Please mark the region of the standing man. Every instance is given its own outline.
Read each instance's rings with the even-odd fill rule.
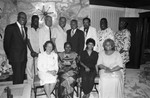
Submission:
[[[91,38],[95,40],[95,45],[94,50],[97,51],[98,51],[98,41],[96,29],[93,27],[89,25],[91,25],[91,21],[90,18],[84,18],[83,21],[83,27],[79,28],[83,31],[84,31],[85,41],[85,43],[87,39]],[[84,45],[84,50],[86,47],[86,45]]]
[[[37,58],[39,51],[39,19],[38,15],[33,15],[31,19],[31,26],[28,27],[28,37],[33,50],[31,51],[35,51],[33,55],[32,53],[32,57],[30,54],[33,52],[28,51],[28,56],[27,54],[28,57],[27,66],[26,70],[28,83],[32,83],[33,82],[34,72],[34,67],[35,66],[35,70],[36,68],[37,62]],[[35,65],[34,66],[33,65],[34,61],[33,63],[33,56],[35,59]]]
[[[84,32],[78,29],[78,24],[77,20],[71,20],[70,26],[71,24],[71,29],[69,30],[67,30],[67,42],[70,42],[72,46],[72,50],[76,52],[77,54],[78,52],[78,55],[83,51],[84,47],[84,40],[85,42],[84,36]]]
[[[103,46],[103,42],[107,39],[111,39],[114,40],[114,33],[110,27],[108,27],[108,22],[106,18],[102,18],[100,21],[100,29],[102,30],[99,30],[97,36],[98,34],[98,41],[99,51],[97,52],[100,52],[104,50]]]
[[[4,41],[4,50],[6,54],[10,64],[12,65],[13,75],[13,84],[19,84],[23,83],[25,71],[27,59],[27,42],[28,44],[27,35],[27,27],[25,27],[25,25],[27,21],[27,17],[25,13],[24,12],[20,12],[18,13],[17,22],[12,24],[11,24],[7,26],[5,30]]]
[[[59,20],[59,25],[57,25],[57,26],[53,28],[52,33],[52,40],[54,43],[56,47],[56,52],[63,52],[64,50],[64,42],[65,44],[67,37],[67,33],[66,35],[67,28],[65,27],[66,25],[66,21],[67,21],[65,17],[60,17]]]
[[[46,41],[51,40],[52,36],[51,30],[52,22],[52,17],[50,16],[46,16],[44,21],[45,23],[45,24],[39,31],[39,44],[40,52],[44,52],[43,46]]]

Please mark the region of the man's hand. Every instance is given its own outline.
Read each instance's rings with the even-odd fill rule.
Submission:
[[[87,66],[85,69],[86,72],[89,72],[90,70]]]
[[[48,73],[52,74],[54,76],[58,75],[57,74],[56,70],[51,70],[53,71],[48,71]]]
[[[34,57],[38,57],[38,53],[37,53],[33,51],[32,53],[31,51],[31,56]]]

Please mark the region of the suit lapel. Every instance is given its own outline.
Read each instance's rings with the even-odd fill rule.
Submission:
[[[21,34],[20,28],[18,27],[17,23],[15,23],[16,31],[16,32],[20,39],[24,42],[23,38]],[[25,29],[25,31],[26,31],[26,30]]]
[[[71,37],[74,37],[76,34],[78,29],[76,29],[76,30],[73,35],[74,36],[71,36],[71,32],[72,30],[71,28],[70,35]]]

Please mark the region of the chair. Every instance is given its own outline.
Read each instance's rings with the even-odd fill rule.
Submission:
[[[74,89],[75,94],[76,92],[77,97],[79,97],[79,92],[80,84],[80,80],[81,80],[79,76],[76,81],[76,83]],[[76,86],[76,90],[75,88]]]
[[[92,92],[97,92],[98,95],[98,90],[96,86],[99,84],[99,76],[100,78],[99,74],[97,74],[94,81],[94,86]],[[80,94],[79,98],[83,97],[82,96],[82,88],[80,84]],[[82,82],[81,80],[80,83]]]
[[[33,58],[33,63],[34,69],[34,74],[33,85],[33,89],[35,97],[36,98],[36,97],[41,95],[45,95],[45,92],[41,94],[37,94],[37,89],[42,88],[43,88],[45,87],[40,85],[40,80],[38,76],[37,74],[36,76],[36,72],[35,71],[36,71],[35,64],[35,58]],[[56,85],[53,91],[52,90],[52,94],[56,97],[54,98],[57,98],[57,82]],[[54,92],[55,92],[55,93],[54,94]]]
[[[96,86],[99,84],[99,79],[100,77],[98,73],[95,78],[94,87],[93,86],[94,90],[91,91],[93,92],[97,92],[98,94],[98,90]]]

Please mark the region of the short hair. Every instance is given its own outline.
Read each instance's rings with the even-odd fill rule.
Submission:
[[[87,17],[83,19],[83,21],[84,23],[84,20],[88,20],[89,22],[90,23],[91,23],[91,19]]]
[[[25,12],[19,12],[17,17],[17,21],[18,20],[21,14],[27,15],[26,14]]]
[[[114,49],[115,51],[115,42],[111,39],[106,39],[103,43],[104,50],[105,50],[105,46],[108,41],[111,45],[113,51]]]
[[[78,24],[78,21],[75,19],[71,20],[71,22],[76,22],[74,23]]]
[[[33,24],[34,26],[33,21],[36,17],[37,18],[39,19],[39,16],[37,15],[33,15],[31,19],[31,27],[34,27]]]
[[[66,45],[70,45],[72,49],[72,44],[70,42],[66,42],[64,43],[64,47],[65,49]]]
[[[52,20],[52,17],[48,15],[46,15],[44,19],[45,19],[46,22],[47,18],[51,18]]]
[[[65,19],[65,22],[67,20],[66,17],[61,17],[60,16],[59,21],[62,19]]]
[[[123,25],[124,26],[122,27],[127,28],[128,24],[127,22],[122,20],[121,22],[120,20],[119,27],[122,23]]]
[[[52,44],[52,48],[53,46],[52,50],[56,49],[55,48],[55,46],[53,42],[49,40],[50,41],[46,41],[43,46],[44,51],[46,51],[46,48],[49,43]]]
[[[94,47],[95,45],[95,40],[91,38],[89,38],[88,40],[87,38],[86,45],[88,45],[89,43],[93,43]]]
[[[105,21],[108,25],[108,22],[106,18],[101,18],[100,22],[103,21]]]

